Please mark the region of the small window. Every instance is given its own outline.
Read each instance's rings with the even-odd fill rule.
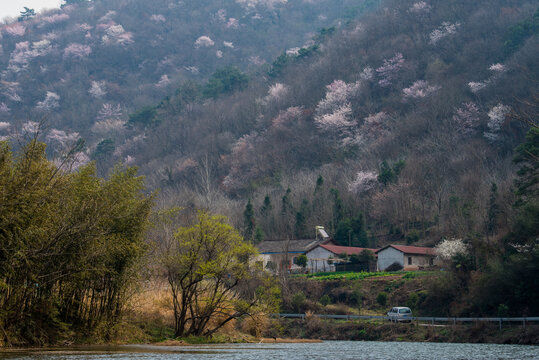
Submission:
[[[404,309],[400,309],[399,312],[399,313],[403,314],[407,314],[411,313],[411,310],[408,308],[402,308]]]
[[[408,257],[408,265],[412,265],[412,257]]]

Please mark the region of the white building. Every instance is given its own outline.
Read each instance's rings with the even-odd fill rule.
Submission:
[[[432,266],[437,265],[437,260],[435,250],[434,248],[412,246],[396,245],[388,245],[376,251],[377,257],[377,266],[379,271],[384,271],[392,264],[396,263],[402,266],[403,270],[416,270]]]
[[[354,255],[358,255],[365,250],[371,251],[374,255],[377,249],[372,249],[356,247],[352,247],[340,246],[332,244],[319,244],[307,252],[306,255],[308,259],[308,263],[307,267],[310,272],[331,272],[335,271],[335,264],[342,260],[338,257],[342,254],[346,254],[347,256]]]

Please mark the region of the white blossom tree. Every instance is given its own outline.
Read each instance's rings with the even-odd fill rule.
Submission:
[[[484,137],[488,140],[492,142],[496,141],[499,137],[499,133],[507,115],[510,113],[511,109],[510,107],[500,103],[495,106],[489,111],[488,115],[489,119],[487,123],[488,131],[484,132]]]
[[[455,256],[461,254],[467,254],[469,250],[469,246],[464,243],[462,239],[452,238],[450,239],[445,239],[440,242],[435,248],[436,254],[439,259],[446,261],[451,260]]]

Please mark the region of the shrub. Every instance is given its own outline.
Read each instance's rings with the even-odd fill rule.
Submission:
[[[387,272],[401,271],[403,268],[403,266],[397,262],[395,262],[385,269],[386,273]]]
[[[388,294],[384,292],[381,292],[377,295],[376,300],[376,301],[379,305],[384,306],[388,303],[387,302]]]
[[[330,299],[329,295],[326,294],[322,296],[319,301],[323,306],[326,306],[330,304],[331,302],[331,297]]]
[[[300,291],[293,296],[291,302],[293,310],[297,312],[298,313],[304,312],[306,297],[304,293]]]

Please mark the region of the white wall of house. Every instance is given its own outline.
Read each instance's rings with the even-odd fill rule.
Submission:
[[[400,251],[392,247],[389,247],[385,249],[378,252],[377,266],[379,271],[383,271],[392,264],[396,262],[404,267],[405,265],[405,258],[404,254]]]
[[[404,270],[417,270],[421,267],[428,267],[433,265],[437,265],[438,262],[436,258],[432,256],[420,255],[414,255],[404,254]]]
[[[308,260],[307,269],[311,272],[331,272],[335,271],[335,267],[329,264],[328,261],[330,257],[336,257],[333,253],[319,246],[318,246],[306,253]]]

